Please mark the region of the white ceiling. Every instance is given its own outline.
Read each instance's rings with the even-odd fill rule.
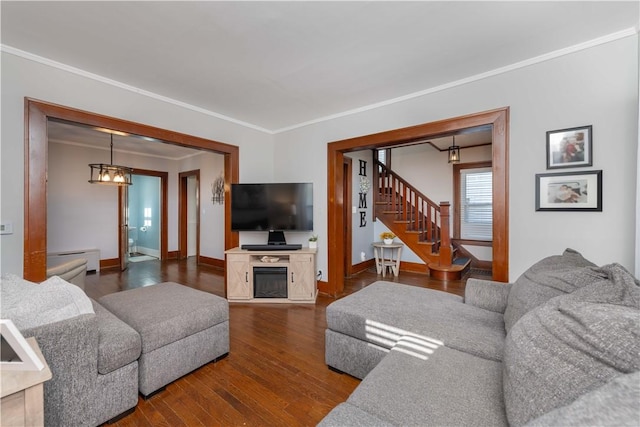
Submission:
[[[425,91],[618,32],[638,28],[639,4],[638,0],[623,2],[520,2],[434,2],[268,2],[92,2],[0,2],[2,50],[18,54],[26,52],[192,106],[246,125],[273,132]]]
[[[113,134],[113,151],[123,153],[174,160],[180,160],[203,153],[202,151],[173,144],[152,138],[92,127],[68,122],[49,120],[47,128],[48,143],[56,143],[81,146],[107,151],[111,150],[111,134]],[[109,160],[109,154],[105,154],[101,161],[105,163]]]

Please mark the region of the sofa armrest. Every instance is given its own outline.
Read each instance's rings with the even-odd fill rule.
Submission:
[[[47,268],[46,273],[47,278],[54,276],[58,276],[64,280],[77,286],[84,290],[85,288],[85,281],[87,266],[87,259],[75,259],[54,267]]]
[[[98,337],[97,320],[95,314],[84,314],[72,318],[23,330],[21,333],[26,337],[35,337],[44,357],[52,371],[52,379],[44,383],[44,416],[46,425],[73,426],[94,425],[93,412],[97,375]]]
[[[506,283],[472,278],[469,278],[466,283],[464,299],[465,303],[487,310],[499,313],[504,313],[507,305],[507,301],[511,285],[510,283]]]

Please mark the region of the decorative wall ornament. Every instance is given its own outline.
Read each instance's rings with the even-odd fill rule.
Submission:
[[[214,181],[211,185],[212,196],[212,200],[213,204],[224,204],[225,184],[224,177],[222,172]]]
[[[371,183],[369,179],[365,176],[360,176],[360,180],[359,185],[360,193],[367,194],[370,189],[371,185]]]
[[[370,188],[371,184],[370,180],[366,177],[366,168],[367,162],[364,160],[359,160],[359,202],[358,209],[367,209],[367,205],[366,196]],[[360,227],[366,227],[366,211],[360,211]]]

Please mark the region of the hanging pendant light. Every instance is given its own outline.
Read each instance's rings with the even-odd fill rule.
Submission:
[[[111,160],[110,164],[89,164],[91,172],[89,183],[95,184],[122,185],[132,185],[131,176],[133,169],[128,167],[115,165],[113,163],[113,133],[111,133],[110,150],[111,156]]]
[[[453,141],[452,145],[448,148],[448,163],[455,163],[453,164],[460,163],[461,156],[460,155],[460,147],[455,144],[455,134],[453,137]]]

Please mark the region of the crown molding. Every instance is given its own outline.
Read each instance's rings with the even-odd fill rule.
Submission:
[[[274,134],[271,130],[246,122],[239,120],[199,107],[130,85],[93,73],[62,63],[27,52],[4,44],[0,44],[0,51],[7,53],[26,59],[97,81],[164,102],[220,119],[232,123],[255,130],[269,134]]]
[[[244,121],[239,120],[180,101],[142,89],[49,59],[0,43],[0,51],[14,55],[91,79],[184,108],[210,116],[248,128],[272,135],[283,133],[323,122],[353,115],[402,102],[467,84],[568,55],[587,49],[635,35],[640,32],[640,23],[636,26],[541,55],[492,70],[423,90],[380,102],[352,109],[274,130],[267,129]]]
[[[278,134],[326,121],[348,116],[394,104],[467,84],[547,61],[553,59],[624,38],[637,34],[640,29],[640,25],[581,43],[554,51],[512,64],[472,76],[461,79],[427,89],[391,99],[338,113],[287,127],[274,130],[273,133]]]

